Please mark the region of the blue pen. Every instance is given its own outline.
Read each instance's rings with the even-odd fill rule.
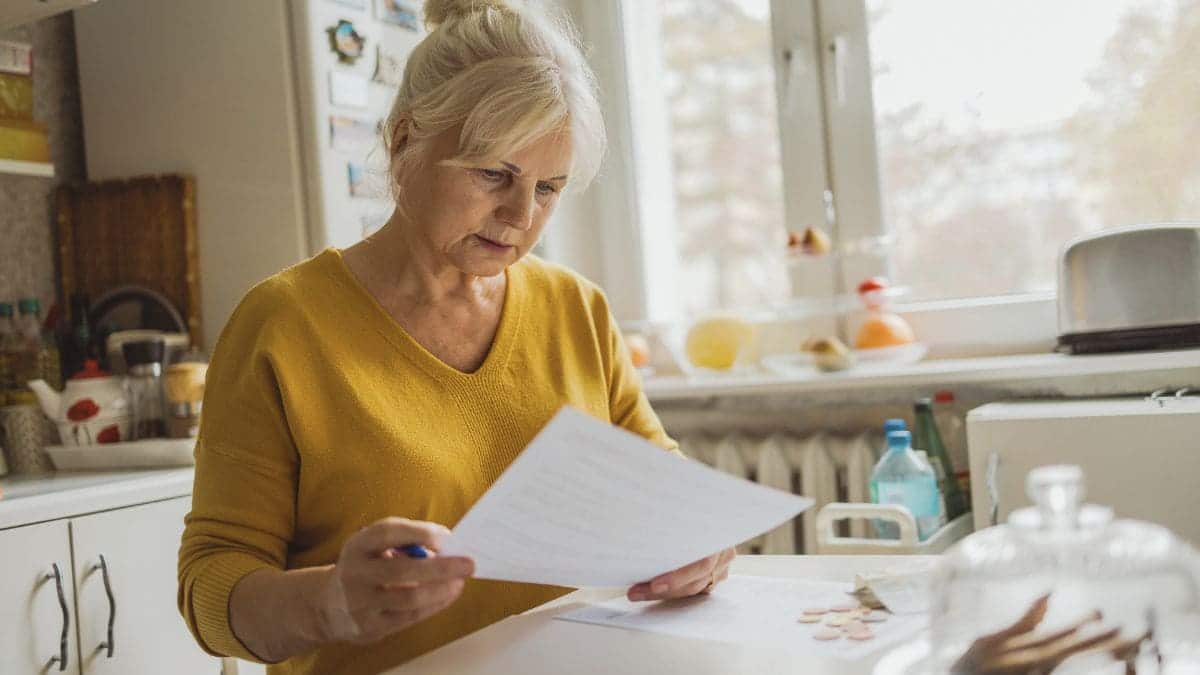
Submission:
[[[423,559],[429,557],[429,551],[419,544],[408,544],[392,549],[401,552],[402,552],[411,558]]]

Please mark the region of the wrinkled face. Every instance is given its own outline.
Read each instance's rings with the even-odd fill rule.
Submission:
[[[415,171],[404,185],[405,212],[425,246],[441,262],[450,264],[467,274],[493,277],[526,254],[537,241],[566,183],[571,160],[570,138],[567,133],[549,135],[494,164],[467,167],[447,165],[440,163],[457,155],[459,129],[452,129],[433,140],[422,169]]]

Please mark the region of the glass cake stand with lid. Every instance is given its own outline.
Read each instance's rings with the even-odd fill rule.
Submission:
[[[1026,488],[1034,506],[1012,513],[1007,524],[979,531],[949,550],[940,563],[930,626],[925,638],[893,651],[878,663],[874,675],[984,674],[988,675],[1145,673],[1200,674],[1200,554],[1165,528],[1143,521],[1114,519],[1111,509],[1084,503],[1083,471],[1077,466],[1048,466],[1030,472]]]

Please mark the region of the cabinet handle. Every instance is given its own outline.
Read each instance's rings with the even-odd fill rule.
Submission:
[[[68,646],[69,614],[63,588],[61,571],[56,563],[52,563],[52,573],[44,575],[44,580],[52,579],[56,582],[57,595],[62,615],[62,623],[59,655],[51,657],[47,666],[51,666],[57,663],[59,671],[65,671],[68,663]]]
[[[92,567],[92,571],[101,570],[104,586],[109,604],[109,612],[107,628],[107,640],[103,642],[97,647],[97,651],[106,650],[106,658],[112,658],[115,646],[114,637],[115,605],[115,600],[111,586],[107,564],[102,553],[99,557],[99,563]]]

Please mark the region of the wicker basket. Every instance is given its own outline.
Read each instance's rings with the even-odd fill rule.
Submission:
[[[63,298],[81,290],[95,298],[115,288],[131,285],[143,286],[164,295],[183,316],[193,344],[202,344],[194,178],[186,176],[164,175],[60,186],[56,195],[60,273]]]

